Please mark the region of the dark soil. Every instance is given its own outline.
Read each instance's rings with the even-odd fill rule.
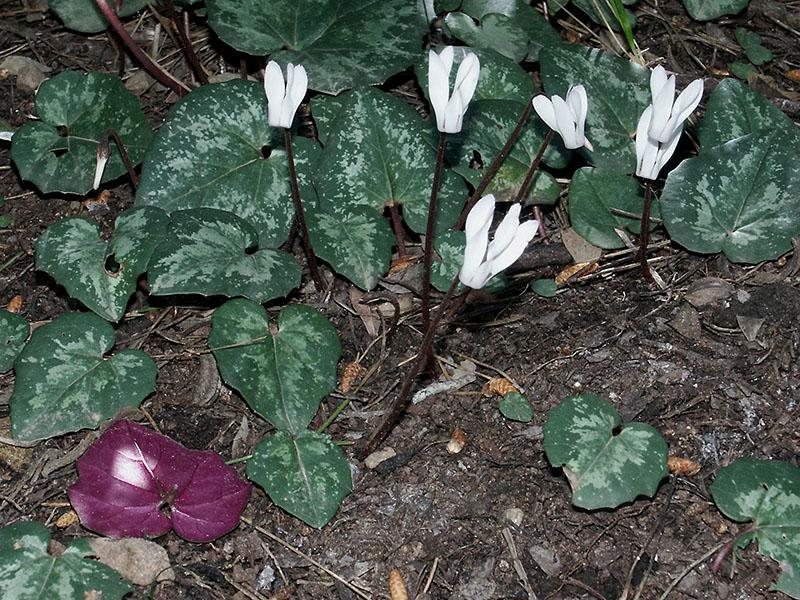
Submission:
[[[376,369],[350,396],[352,403],[328,430],[335,439],[354,443],[345,447],[353,466],[354,488],[329,526],[317,531],[274,506],[261,490],[255,490],[239,529],[209,545],[189,544],[170,534],[157,540],[169,553],[177,580],[134,592],[134,598],[356,598],[355,592],[263,532],[270,532],[374,598],[388,598],[387,578],[392,567],[401,571],[412,598],[479,600],[529,598],[657,598],[693,564],[669,598],[747,599],[776,597],[769,589],[780,568],[750,547],[716,576],[710,572],[713,549],[732,539],[743,526],[726,520],[716,509],[707,490],[717,469],[742,456],[798,461],[800,438],[796,425],[800,395],[800,280],[791,254],[776,262],[746,268],[663,245],[655,254],[666,290],[648,287],[629,255],[601,261],[597,272],[568,283],[554,299],[539,298],[525,287],[532,276],[555,275],[560,265],[519,276],[508,294],[468,304],[438,339],[436,354],[451,362],[474,361],[481,376],[494,377],[503,372],[522,388],[536,410],[532,423],[522,424],[502,418],[496,397],[483,397],[478,384],[431,397],[410,409],[386,442],[398,455],[370,471],[356,458],[358,445],[378,426],[420,340],[418,313],[407,313],[383,353],[378,343],[361,362]],[[131,307],[155,306],[151,316],[125,320],[118,328],[119,348],[137,343],[159,363],[158,386],[137,416],[191,448],[211,448],[230,458],[235,436],[247,418],[250,430],[236,455],[246,455],[268,430],[234,391],[219,386],[214,364],[202,356],[214,301],[199,304],[157,302],[139,291]],[[672,454],[697,461],[702,469],[694,476],[670,475],[652,499],[642,498],[617,510],[588,512],[571,507],[569,484],[560,470],[549,467],[542,445],[542,425],[549,410],[567,396],[588,391],[610,399],[626,421],[645,421],[663,432]],[[731,61],[744,59],[732,33],[737,25],[756,31],[776,57],[751,84],[797,120],[800,85],[784,74],[800,67],[798,2],[754,1],[742,15],[706,24],[691,22],[678,0],[637,4],[637,40],[649,58],[665,57],[668,68],[679,73],[679,86],[694,77],[721,78]],[[129,185],[113,187],[107,205],[93,208],[83,202],[43,196],[20,179],[10,163],[8,145],[0,145],[0,190],[14,225],[0,232],[0,307],[20,295],[22,316],[38,325],[79,306],[53,280],[34,269],[33,246],[46,227],[66,215],[89,215],[108,229],[118,213],[133,204]],[[53,523],[70,510],[65,491],[77,478],[72,453],[92,433],[80,432],[14,451],[0,444],[0,525],[33,519],[46,523],[61,543],[92,535],[76,523],[59,530]],[[0,1],[0,58],[12,54],[30,57],[58,72],[66,69],[120,71],[120,53],[104,34],[90,38],[69,32],[31,0]],[[335,323],[343,344],[342,368],[373,341],[350,310],[349,284],[337,279],[327,294],[297,293],[290,301],[312,304]],[[0,81],[0,117],[18,127],[33,113],[33,92],[19,91],[12,76]],[[232,60],[198,23],[193,29],[204,65],[215,73]],[[140,95],[155,127],[174,98],[154,85]],[[0,434],[8,435],[8,399],[14,386],[13,372],[0,376]],[[709,276],[729,282],[731,295],[701,303]],[[456,427],[466,432],[466,446],[451,456],[445,447]],[[764,320],[747,341],[737,316]],[[545,214],[556,245],[564,212]],[[584,19],[598,37],[584,36],[580,43],[608,45],[605,32]],[[335,394],[322,403],[321,419],[330,414],[345,395]],[[565,15],[565,35],[575,36],[575,20]],[[152,33],[154,17],[147,17],[139,33]],[[178,63],[173,72],[188,82],[186,67]]]

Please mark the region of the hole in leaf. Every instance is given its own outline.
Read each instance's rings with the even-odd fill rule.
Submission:
[[[50,150],[56,157],[60,157],[67,153],[67,148],[54,148]]]
[[[616,436],[620,434],[622,430],[622,425],[618,424],[612,430],[612,436]]]
[[[62,125],[56,127],[56,131],[59,136],[63,138],[65,138],[69,136],[69,131],[67,127]]]
[[[112,254],[107,257],[104,264],[104,268],[107,274],[111,276],[115,276],[119,274],[120,270],[122,269],[122,265],[116,261],[115,256]]]
[[[475,170],[482,170],[484,166],[481,154],[477,151],[473,151],[472,156],[469,162],[469,168]]]
[[[263,145],[260,151],[260,155],[262,159],[266,160],[270,157],[272,152],[272,148],[268,145]]]
[[[259,249],[258,243],[255,243],[245,248],[245,251],[244,251],[246,255],[252,255],[256,253]]]

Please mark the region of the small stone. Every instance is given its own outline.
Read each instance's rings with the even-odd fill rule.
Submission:
[[[370,454],[364,461],[366,467],[371,470],[376,468],[381,463],[396,456],[396,451],[390,447],[386,447]]]
[[[508,508],[504,513],[504,518],[515,525],[519,527],[522,523],[524,518],[524,512],[520,509],[516,507]]]

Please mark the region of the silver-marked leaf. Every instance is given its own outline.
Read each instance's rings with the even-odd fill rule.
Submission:
[[[152,139],[152,132],[135,96],[127,91],[119,78],[105,73],[90,73],[86,75],[73,71],[66,71],[44,82],[39,89],[36,98],[36,112],[40,120],[26,123],[15,132],[12,141],[11,156],[23,179],[33,182],[43,193],[59,192],[83,195],[91,191],[95,169],[97,147],[105,131],[110,128],[117,131],[133,164],[141,162]],[[110,156],[102,180],[107,182],[127,172],[113,141],[110,145]]]
[[[214,354],[223,380],[239,391],[252,409],[279,429],[297,434],[304,430],[315,414],[323,397],[336,387],[336,367],[341,352],[340,343],[335,330],[328,320],[314,309],[300,305],[291,305],[282,310],[277,319],[277,331],[273,334],[267,313],[263,307],[248,300],[236,299],[227,302],[215,311],[208,343]]]
[[[586,121],[586,136],[593,145],[594,151],[581,150],[595,166],[622,173],[634,173],[636,164],[633,138],[640,115],[651,102],[649,86],[649,70],[612,54],[596,49],[574,45],[545,48],[540,57],[542,82],[548,95],[557,94],[564,98],[569,86],[581,84],[586,87],[588,99],[588,111]]]
[[[449,34],[476,48],[489,48],[517,62],[522,60],[537,61],[540,49],[563,44],[558,34],[541,14],[523,0],[464,0],[459,7],[459,12],[452,12],[445,17],[444,25]]]
[[[13,438],[26,441],[34,441],[86,428],[93,428],[114,415],[123,407],[137,407],[155,388],[156,366],[143,351],[130,349],[119,352],[112,357],[104,356],[115,344],[115,333],[110,324],[95,315],[87,313],[66,313],[35,331],[15,363],[15,387],[10,401]]]
[[[376,286],[379,277],[386,273],[389,267],[394,239],[390,226],[384,218],[370,207],[362,206],[349,207],[346,213],[334,214],[311,209],[306,212],[307,222],[313,248],[317,256],[328,262],[333,269],[364,290],[370,290]]]
[[[109,28],[109,23],[98,8],[94,0],[49,0],[49,8],[55,12],[67,28],[84,33],[99,33]],[[137,12],[148,4],[148,0],[114,0],[110,5],[120,17],[127,17]]]
[[[499,404],[499,410],[504,417],[511,420],[525,423],[530,422],[533,418],[533,409],[527,398],[518,392],[509,392],[502,397]]]
[[[430,129],[410,107],[394,96],[371,89],[360,89],[347,93],[332,124],[314,178],[321,208],[325,213],[345,215],[355,206],[369,206],[380,214],[389,203],[402,205],[405,222],[419,234],[425,231],[436,153],[429,143]],[[466,190],[458,178],[445,171],[440,192],[436,223],[437,231],[444,231],[456,221],[466,198]]]
[[[656,491],[659,483],[667,474],[667,446],[660,434],[651,426],[641,423],[624,424],[616,434],[615,429],[620,426],[620,416],[609,402],[591,393],[568,398],[551,410],[544,426],[544,446],[549,462],[555,467],[563,467],[573,491],[572,504],[585,509],[612,508],[633,500],[640,495],[652,497]]]
[[[683,0],[683,4],[691,17],[697,20],[702,21],[712,20],[725,15],[733,15],[739,13],[747,7],[749,0]]]
[[[333,518],[342,500],[352,489],[352,478],[349,464],[342,452],[331,440],[328,435],[306,430],[294,436],[281,431],[264,439],[256,448],[251,459],[247,462],[247,476],[265,490],[275,504],[313,527],[321,528]]]
[[[95,555],[87,540],[77,539],[60,555],[48,551],[51,539],[49,530],[39,522],[20,522],[0,528],[0,598],[19,600],[36,600],[48,598],[100,598],[107,600],[121,598],[131,591],[131,586],[122,580],[119,573],[96,560],[87,557]]]
[[[6,372],[12,368],[14,361],[23,348],[30,331],[29,323],[22,317],[14,313],[3,310],[0,313],[0,373]]]
[[[431,275],[431,282],[434,288],[442,292],[446,292],[462,266],[464,258],[465,236],[464,231],[447,231],[437,236],[434,241],[436,253],[432,266]],[[502,273],[492,278],[482,289],[489,293],[499,292],[507,286],[507,280]],[[464,287],[460,282],[456,289],[463,291]]]
[[[800,598],[800,469],[785,461],[747,459],[740,459],[718,471],[710,490],[713,498],[720,511],[732,520],[740,522],[752,521],[752,530],[739,537],[738,546],[745,547],[753,540],[758,540],[759,552],[781,563],[783,571],[779,580],[771,588],[781,591],[794,598]]]
[[[193,208],[214,208],[229,211],[248,221],[258,232],[261,248],[274,248],[286,241],[294,215],[282,130],[267,127],[267,103],[262,84],[236,80],[201,87],[186,96],[173,107],[146,156],[136,200],[136,205],[155,205],[169,212]],[[308,155],[313,151],[313,142],[298,138],[294,144],[298,175],[309,171]]]
[[[81,217],[66,218],[50,226],[36,242],[36,268],[52,276],[73,297],[81,301],[91,310],[105,319],[117,322],[123,317],[129,298],[135,291],[138,279],[145,270],[155,247],[161,240],[167,228],[168,217],[164,211],[154,207],[142,207],[128,210],[120,214],[115,223],[115,230],[108,242],[102,239],[99,227],[95,222]]]
[[[796,167],[800,159],[800,135],[793,131],[772,130],[748,135],[722,145],[705,150],[698,156],[684,161],[669,174],[661,198],[661,209],[665,225],[671,238],[691,251],[703,253],[723,252],[730,261],[750,264],[775,259],[791,248],[791,239],[800,233],[800,180]]]
[[[723,144],[748,134],[779,129],[792,129],[796,127],[788,117],[768,100],[745,84],[734,78],[728,78],[719,83],[709,98],[704,116],[698,128],[698,136],[701,146],[701,152],[711,147]]]
[[[173,212],[165,238],[154,251],[148,270],[149,291],[155,295],[188,294],[235,296],[243,296],[260,303],[285,296],[301,282],[301,270],[293,256],[283,251],[271,249],[258,249],[258,234],[251,225],[233,213],[216,209],[200,208]]]
[[[455,171],[475,187],[481,179],[503,147],[525,109],[525,105],[517,101],[507,100],[480,100],[472,103],[465,117],[462,133],[447,136],[447,159]],[[484,193],[493,193],[499,200],[513,200],[532,162],[539,151],[547,133],[547,129],[533,114],[492,181]],[[526,204],[552,204],[557,198],[559,189],[551,174],[538,170],[534,178],[534,183],[526,199]],[[555,140],[544,153],[543,161],[551,167],[561,168],[566,166],[570,152],[564,149],[561,140]]]
[[[622,248],[626,246],[614,229],[627,229],[638,235],[641,227],[641,216],[644,200],[644,191],[641,185],[631,176],[588,167],[576,170],[569,187],[569,206],[570,220],[575,231],[594,245],[606,249]],[[650,229],[654,228],[660,212],[658,199],[654,199],[651,206],[651,214]],[[635,216],[623,216],[620,212],[629,214]]]
[[[261,0],[207,0],[209,24],[221,39],[238,50],[253,55],[271,54],[271,58],[282,64],[290,62],[304,65],[309,75],[309,88],[334,95],[350,87],[383,83],[387,78],[412,64],[418,54],[424,34],[428,32],[428,20],[422,2],[403,0],[298,0],[291,2],[265,2]]]

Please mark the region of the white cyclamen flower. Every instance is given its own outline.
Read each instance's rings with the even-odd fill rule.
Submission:
[[[583,85],[569,87],[565,100],[556,94],[550,98],[543,95],[538,95],[532,100],[533,106],[540,118],[553,130],[561,136],[565,147],[569,149],[576,149],[585,146],[589,151],[594,150],[591,144],[585,137],[584,128],[588,107],[587,95]]]
[[[683,130],[684,122],[699,104],[703,93],[703,82],[699,79],[694,81],[675,99],[675,76],[667,77],[664,67],[658,66],[651,73],[650,83],[652,102],[641,115],[637,128],[635,144],[637,161],[636,175],[649,179],[656,179],[664,165],[669,161],[677,146]]]
[[[268,102],[268,122],[270,126],[277,127],[290,128],[296,112],[307,92],[308,80],[304,67],[300,65],[296,66],[291,63],[287,64],[287,74],[285,82],[280,66],[274,61],[270,61],[265,70],[264,87]]]
[[[539,224],[537,220],[530,220],[520,224],[519,219],[521,206],[518,202],[512,206],[496,230],[492,242],[488,240],[495,207],[495,197],[490,194],[478,201],[468,214],[465,225],[466,243],[463,265],[459,273],[459,279],[464,285],[474,289],[481,289],[493,277],[513,264],[521,255],[538,230]]]
[[[428,87],[430,101],[436,118],[438,131],[445,133],[457,133],[461,131],[464,115],[476,88],[480,72],[479,58],[472,52],[467,53],[462,60],[458,69],[452,95],[450,95],[449,80],[451,69],[453,64],[454,50],[452,46],[446,46],[439,55],[433,50],[429,50]]]

